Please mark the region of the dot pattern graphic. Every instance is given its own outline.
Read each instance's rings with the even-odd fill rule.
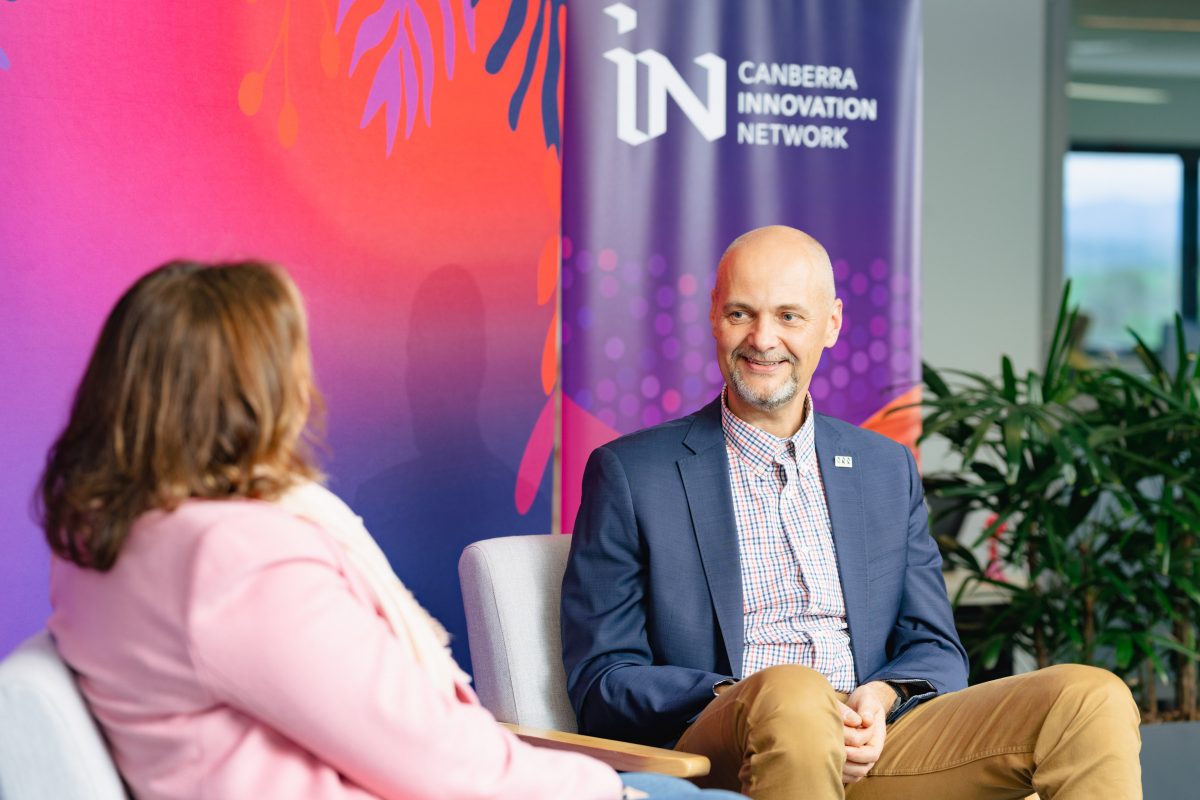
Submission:
[[[713,271],[692,272],[657,253],[643,258],[607,247],[594,252],[563,243],[563,387],[568,396],[607,425],[626,433],[692,412],[718,395],[723,381],[710,328],[708,301]],[[832,262],[839,296],[843,301],[843,327],[837,344],[825,353],[810,388],[818,410],[855,423],[862,422],[896,394],[919,380],[919,361],[912,351],[912,279],[880,257],[861,264],[838,258]]]

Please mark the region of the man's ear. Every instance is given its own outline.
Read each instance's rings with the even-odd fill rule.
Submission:
[[[824,347],[829,349],[837,343],[842,325],[842,313],[843,305],[841,299],[835,298],[829,321]]]

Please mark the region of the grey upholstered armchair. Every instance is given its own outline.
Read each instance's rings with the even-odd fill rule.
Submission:
[[[49,632],[42,631],[24,642],[0,663],[0,798],[53,798],[57,800],[126,800],[127,795],[101,734],[76,686],[74,676],[59,656]]]
[[[655,772],[684,777],[706,776],[711,765],[704,756],[579,735],[573,711],[567,698],[559,632],[559,603],[562,579],[570,543],[570,536],[529,535],[487,539],[467,546],[459,562],[459,573],[465,607],[476,691],[483,705],[524,739],[536,745],[587,753],[619,770]]]

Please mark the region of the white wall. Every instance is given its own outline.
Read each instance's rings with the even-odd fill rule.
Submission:
[[[1055,0],[924,0],[924,110],[923,293],[923,359],[936,366],[998,373],[1000,354],[1010,354],[1019,370],[1033,366],[1041,359],[1045,305],[1057,299],[1058,271],[1060,199],[1046,195],[1061,179],[1061,150],[1047,159],[1047,136],[1066,140],[1060,112],[1046,92],[1048,69],[1057,69],[1057,55],[1047,58],[1048,37],[1065,16],[1065,4]]]

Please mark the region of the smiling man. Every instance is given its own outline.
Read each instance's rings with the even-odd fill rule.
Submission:
[[[727,400],[728,409],[738,418],[784,439],[798,431],[805,417],[808,387],[823,350],[836,344],[841,325],[841,301],[836,299],[832,271],[827,254],[818,242],[800,231],[780,226],[755,230],[735,240],[720,261],[710,314],[719,364],[727,385],[734,390]]]
[[[589,461],[562,596],[562,635],[568,690],[582,731],[706,754],[713,763],[708,785],[741,790],[756,800],[839,798],[1021,798],[1035,789],[1046,799],[1141,798],[1136,707],[1124,685],[1107,671],[1067,664],[966,689],[967,663],[952,620],[936,546],[929,533],[920,478],[910,451],[890,440],[815,412],[808,389],[822,352],[836,343],[843,319],[828,255],[815,239],[793,228],[772,225],[735,239],[720,261],[709,314],[725,388],[720,397],[693,415],[627,436],[595,450]]]

